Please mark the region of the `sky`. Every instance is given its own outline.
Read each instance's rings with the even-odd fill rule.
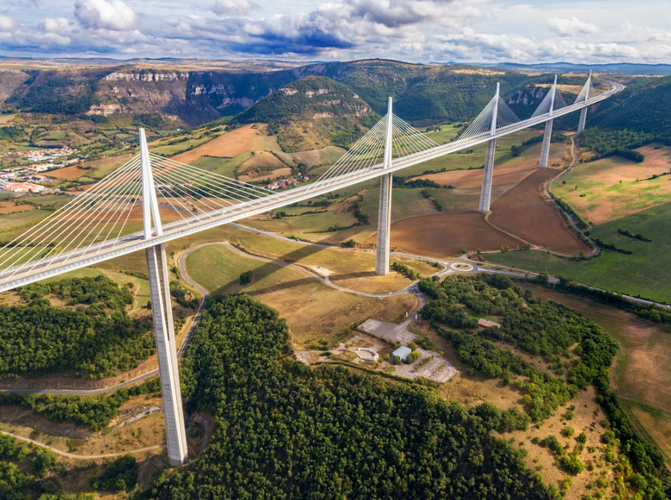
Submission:
[[[519,2],[506,0],[334,0],[329,2],[302,0],[78,0],[0,0],[0,56],[149,58],[168,57],[236,60],[258,58],[313,61],[318,60],[346,60],[380,57],[416,62],[504,62],[529,63],[565,61],[579,63],[633,62],[638,63],[671,63],[671,7],[668,0],[576,0]]]

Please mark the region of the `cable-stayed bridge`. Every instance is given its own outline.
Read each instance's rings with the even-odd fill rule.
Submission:
[[[147,146],[144,130],[140,129],[140,154],[35,225],[23,231],[0,249],[0,292],[144,249],[147,257],[152,307],[166,422],[169,461],[176,466],[186,460],[186,442],[178,373],[166,257],[164,246],[166,242],[341,189],[379,177],[381,181],[376,272],[383,275],[389,272],[392,172],[485,143],[487,147],[479,211],[489,212],[496,143],[498,138],[535,126],[546,124],[539,167],[547,167],[553,120],[576,111],[581,112],[577,133],[584,131],[588,107],[604,100],[623,89],[622,85],[610,82],[613,88],[598,94],[593,87],[591,73],[575,102],[567,105],[557,86],[557,79],[530,119],[520,120],[499,95],[498,84],[495,96],[457,139],[447,144],[439,145],[394,114],[390,97],[387,114],[345,154],[317,180],[293,189],[276,192],[151,153]],[[161,219],[161,211],[170,213],[179,219],[164,224]]]

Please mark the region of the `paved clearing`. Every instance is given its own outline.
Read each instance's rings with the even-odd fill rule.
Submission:
[[[419,358],[413,363],[408,365],[404,364],[396,365],[393,374],[402,377],[412,379],[420,377],[440,383],[446,382],[458,372],[455,368],[437,352],[422,349],[418,347]],[[407,328],[413,319],[414,313],[402,325],[394,325],[379,320],[369,319],[357,328],[392,345],[399,341],[403,346],[415,340],[418,336]],[[383,347],[371,347],[379,352]],[[348,350],[356,350],[353,346]],[[356,336],[347,343],[354,341]],[[422,366],[418,365],[423,362]]]

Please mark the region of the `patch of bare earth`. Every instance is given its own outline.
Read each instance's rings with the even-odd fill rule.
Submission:
[[[280,150],[275,137],[265,134],[262,127],[254,128],[255,126],[250,124],[224,134],[208,142],[189,151],[176,155],[173,159],[187,164],[203,156],[222,157],[232,158],[246,152],[269,150]]]
[[[486,222],[484,215],[478,212],[469,212],[465,213],[442,213],[405,219],[394,223],[391,227],[391,243],[398,250],[414,254],[423,255],[440,258],[445,258],[461,254],[463,249],[472,250],[478,249],[485,250],[496,250],[504,246],[514,248],[520,246],[523,242],[496,229]],[[368,239],[367,243],[375,243],[376,235]]]
[[[570,253],[587,252],[591,249],[576,237],[566,226],[557,209],[542,196],[540,189],[541,184],[556,175],[558,171],[550,169],[538,169],[526,178],[522,182],[499,197],[492,205],[492,212],[487,219],[496,227],[513,234],[526,241],[561,252]]]

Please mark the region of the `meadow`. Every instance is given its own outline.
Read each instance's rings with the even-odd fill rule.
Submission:
[[[608,157],[592,162],[579,164],[559,182],[552,184],[552,192],[558,197],[569,203],[582,218],[595,225],[618,219],[668,201],[671,194],[671,176],[671,147],[655,144],[636,149],[645,155],[645,160],[639,163],[617,156]]]
[[[214,294],[227,294],[244,292],[278,310],[288,323],[295,345],[302,346],[316,340],[325,340],[332,344],[351,323],[361,322],[370,317],[381,317],[389,321],[399,321],[407,311],[413,311],[417,304],[417,299],[411,293],[382,299],[361,296],[336,290],[321,283],[316,279],[299,270],[243,255],[223,245],[209,245],[195,250],[186,257],[187,271],[192,279]],[[240,274],[252,270],[253,278],[250,284],[240,285]]]
[[[671,203],[667,203],[603,224],[591,230],[590,235],[623,249],[630,250],[634,253],[629,255],[607,250],[598,258],[578,261],[557,257],[536,251],[514,252],[488,255],[486,259],[490,262],[537,272],[543,272],[590,284],[595,286],[666,303],[671,303]],[[652,239],[651,243],[631,238],[618,233],[618,228]]]

